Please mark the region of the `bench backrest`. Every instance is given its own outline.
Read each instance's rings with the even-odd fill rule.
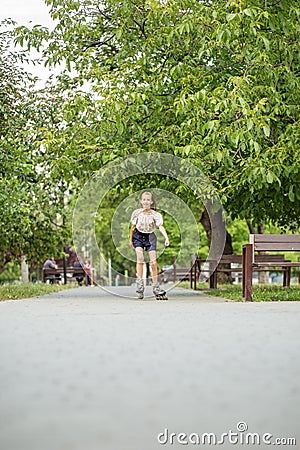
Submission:
[[[258,262],[281,262],[285,260],[285,256],[282,254],[263,255],[259,254],[261,255],[255,255],[255,261]],[[242,255],[232,254],[228,254],[230,255],[223,255],[220,260],[218,264],[218,265],[223,264],[231,264],[233,263],[242,265]]]
[[[43,268],[43,272],[46,274],[52,274],[63,273],[65,268],[59,267],[57,269],[49,268]],[[83,273],[85,272],[83,268],[77,267],[70,267],[66,268],[66,270],[67,273]]]
[[[255,255],[254,258],[255,262],[281,262],[285,261],[285,256],[282,254],[258,254],[260,255]]]
[[[300,251],[300,235],[286,234],[250,234],[249,241],[250,244],[253,244],[254,251]]]
[[[219,264],[232,264],[230,263],[242,264],[242,255],[231,254],[229,255],[222,255],[221,260],[220,258]]]

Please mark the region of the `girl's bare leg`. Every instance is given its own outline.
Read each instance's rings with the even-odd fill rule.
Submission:
[[[152,251],[149,251],[150,264],[151,268],[152,280],[153,284],[157,284],[158,280],[158,270],[157,266],[156,251],[154,250],[150,250]]]
[[[143,271],[144,257],[144,253],[143,248],[139,247],[136,247],[136,270],[138,278],[141,279],[143,278]]]

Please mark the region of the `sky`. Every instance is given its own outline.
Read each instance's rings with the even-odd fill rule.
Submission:
[[[52,21],[48,11],[48,8],[42,0],[1,0],[0,13],[1,19],[10,17],[16,21],[21,25],[28,25],[30,21],[47,26],[51,26]]]
[[[7,18],[10,18],[16,21],[18,25],[23,25],[28,26],[38,24],[51,28],[53,27],[53,23],[49,13],[49,9],[43,0],[0,0],[0,21]],[[43,67],[39,67],[32,65],[24,67],[34,75],[39,77],[42,84],[47,79],[51,72],[47,69]],[[32,52],[32,57],[36,57],[38,53]]]

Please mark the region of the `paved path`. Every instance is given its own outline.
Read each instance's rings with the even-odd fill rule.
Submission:
[[[300,392],[299,388],[300,302],[272,303],[234,303],[179,289],[171,290],[169,302],[157,302],[152,299],[141,301],[119,296],[131,294],[132,288],[114,288],[114,295],[97,288],[84,287],[38,298],[0,303],[1,348],[0,353],[0,450],[154,450],[162,448],[222,448],[226,449],[271,448],[275,446],[232,445],[226,439],[224,445],[211,446],[179,444],[177,440],[179,432],[187,433],[187,438],[180,436],[179,440],[196,442],[196,436],[191,434],[215,433],[219,441],[222,433],[237,431],[237,423],[243,421],[247,424],[249,433],[270,433],[277,437],[295,437],[298,441],[297,446],[283,446],[299,450]],[[174,445],[158,443],[157,436],[166,429],[177,434]],[[246,433],[238,433],[239,443]],[[166,432],[159,439],[164,443]]]

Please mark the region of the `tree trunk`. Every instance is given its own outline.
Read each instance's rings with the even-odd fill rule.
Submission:
[[[22,283],[28,283],[29,281],[29,276],[28,265],[26,260],[26,256],[24,255],[22,255],[21,258],[21,279]]]
[[[203,227],[205,231],[207,237],[209,249],[210,248],[212,235],[211,223],[207,209],[205,209],[201,214],[199,220]],[[225,255],[233,254],[232,239],[230,235],[226,229],[226,236],[225,245],[223,253]],[[233,281],[232,277],[230,272],[222,272],[218,274],[218,283],[225,284],[232,283]],[[230,268],[230,264],[220,264],[218,268],[223,269]]]

